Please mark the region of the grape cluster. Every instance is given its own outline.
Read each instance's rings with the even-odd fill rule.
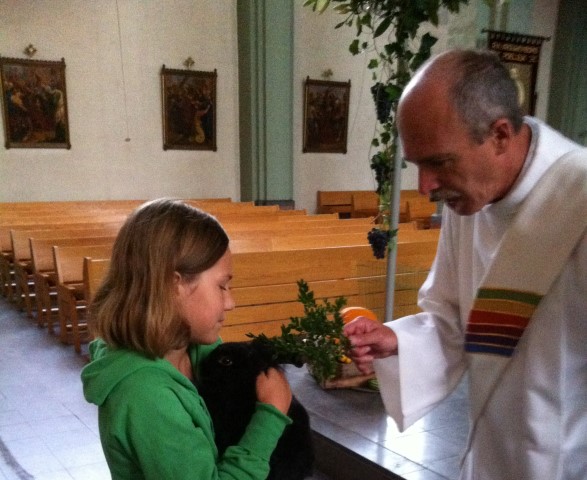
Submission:
[[[370,244],[372,248],[375,258],[380,259],[384,259],[386,250],[391,237],[390,231],[386,230],[382,230],[377,228],[374,228],[369,231],[367,236]]]
[[[370,168],[375,172],[375,174],[377,185],[376,193],[380,195],[383,193],[383,187],[386,183],[390,181],[392,175],[393,167],[393,161],[389,157],[385,155],[380,151],[372,156],[370,164]]]
[[[386,123],[389,119],[392,103],[389,98],[386,91],[385,92],[385,87],[382,83],[378,82],[371,87],[371,92],[375,103],[376,111],[377,118],[380,123]]]

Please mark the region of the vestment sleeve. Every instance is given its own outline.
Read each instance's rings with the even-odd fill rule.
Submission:
[[[445,224],[445,215],[436,257],[428,277],[419,293],[419,305],[423,312],[389,322],[385,325],[394,330],[398,338],[398,355],[375,361],[374,365],[386,410],[402,431],[427,413],[456,387],[465,369],[462,328],[460,324],[456,259],[457,243],[451,236],[450,226]]]

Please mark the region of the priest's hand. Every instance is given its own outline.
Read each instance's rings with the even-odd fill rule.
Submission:
[[[363,317],[359,317],[345,325],[344,329],[344,333],[349,339],[352,345],[351,356],[357,367],[361,372],[367,374],[373,372],[373,360],[390,356],[397,353],[397,337],[394,331],[388,327],[376,321]]]

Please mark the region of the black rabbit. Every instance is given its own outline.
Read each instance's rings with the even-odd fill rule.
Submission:
[[[208,408],[214,424],[217,445],[220,456],[229,446],[238,444],[254,412],[256,401],[256,379],[259,373],[266,371],[271,367],[279,368],[279,364],[286,363],[302,364],[291,359],[280,359],[268,343],[255,340],[247,342],[227,342],[219,345],[199,366],[199,377],[196,385]],[[270,474],[267,480],[301,480],[311,475],[313,470],[314,455],[312,445],[309,417],[304,407],[293,396],[288,415],[294,422],[287,426],[270,459]]]

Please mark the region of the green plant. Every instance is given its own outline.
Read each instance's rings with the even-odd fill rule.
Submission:
[[[363,52],[369,52],[373,55],[368,64],[374,83],[371,89],[377,116],[377,130],[370,144],[378,150],[371,156],[370,167],[374,171],[377,184],[376,190],[380,198],[380,229],[389,230],[391,222],[391,208],[392,188],[396,165],[400,163],[395,161],[398,139],[396,120],[397,107],[402,92],[416,70],[430,57],[432,48],[438,39],[429,33],[417,36],[422,24],[429,23],[437,27],[439,20],[438,14],[441,8],[446,8],[449,12],[456,13],[462,4],[467,4],[469,0],[306,0],[303,5],[312,7],[314,11],[324,12],[331,4],[336,4],[334,10],[347,17],[334,28],[354,25],[356,29],[356,37],[348,47],[353,56]],[[389,246],[396,232],[390,232],[388,243]]]
[[[273,337],[268,337],[264,334],[247,334],[248,337],[270,343],[281,358],[298,358],[309,365],[314,376],[319,383],[336,376],[340,364],[340,360],[349,354],[350,348],[350,342],[343,334],[344,323],[339,311],[346,305],[346,299],[342,297],[337,298],[333,303],[326,299],[319,304],[315,298],[314,294],[304,280],[297,281],[298,289],[298,300],[304,305],[304,315],[300,317],[291,317],[289,323],[281,327],[281,336]]]

